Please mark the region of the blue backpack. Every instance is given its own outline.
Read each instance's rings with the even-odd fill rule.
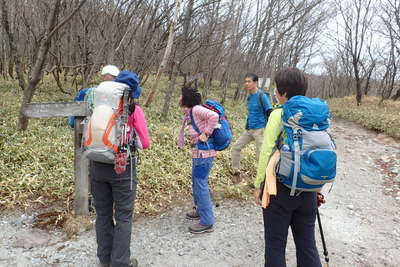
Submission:
[[[203,150],[208,150],[213,149],[219,151],[225,150],[229,145],[233,137],[232,130],[229,124],[226,116],[224,107],[219,103],[213,100],[207,100],[205,104],[201,105],[204,107],[215,112],[219,115],[219,123],[217,129],[216,127],[206,143],[202,142],[197,143],[198,149]],[[201,132],[195,123],[192,112],[191,110],[190,115],[190,120],[194,130],[200,134]]]
[[[75,102],[79,102],[84,101],[87,91],[93,88],[85,88],[81,90],[77,93],[77,94],[74,99]],[[75,116],[69,116],[68,119],[68,124],[70,128],[74,128],[75,118]]]
[[[281,153],[280,161],[277,167],[277,176],[279,180],[291,189],[290,195],[293,196],[296,190],[303,191],[318,191],[327,183],[333,182],[336,175],[336,165],[337,159],[335,143],[327,131],[329,124],[329,109],[327,103],[317,98],[310,98],[303,96],[294,96],[287,101],[283,106],[283,110],[282,123],[286,133],[287,137],[283,143],[282,136],[278,146]]]
[[[139,98],[140,94],[141,94],[142,90],[140,86],[140,80],[137,74],[134,72],[124,70],[119,72],[119,74],[114,81],[116,82],[123,83],[129,86],[130,90],[130,95],[129,95],[132,99],[136,99]]]

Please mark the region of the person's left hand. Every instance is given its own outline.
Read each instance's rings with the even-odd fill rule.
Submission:
[[[322,193],[318,192],[317,193],[317,206],[319,207],[327,201],[324,199],[324,195]]]
[[[256,188],[253,194],[256,205],[260,206],[262,205],[260,197],[261,193],[262,188],[261,190],[261,188]]]
[[[205,133],[201,133],[199,137],[199,140],[202,142],[207,142],[208,138],[208,137]]]

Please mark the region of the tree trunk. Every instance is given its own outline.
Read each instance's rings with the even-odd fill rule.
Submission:
[[[237,85],[234,96],[234,101],[237,102],[240,98],[241,86]]]
[[[51,44],[51,40],[49,37],[49,35],[56,23],[57,19],[60,9],[60,4],[61,0],[57,0],[54,4],[53,10],[48,18],[47,25],[46,36],[40,44],[39,51],[34,64],[27,88],[24,91],[22,102],[19,114],[18,130],[26,130],[28,125],[28,118],[22,113],[25,108],[31,101],[37,85],[41,79],[43,72],[44,67],[48,52]]]
[[[165,71],[166,65],[170,56],[172,48],[173,40],[174,42],[175,29],[178,17],[180,6],[180,0],[176,0],[175,14],[172,20],[169,30],[169,34],[166,48],[164,54],[163,58],[158,69],[155,82],[148,97],[144,106],[149,107],[155,96],[158,88],[162,73],[166,72]],[[164,113],[164,108],[163,110],[163,115]]]
[[[400,99],[400,89],[398,89],[396,93],[395,94],[394,96],[393,94],[392,100],[396,101],[396,100]]]
[[[10,50],[9,73],[10,77],[14,78],[13,77],[13,67],[15,63],[16,72],[19,83],[19,87],[20,86],[22,90],[24,90],[26,85],[25,83],[25,79],[23,75],[21,67],[22,63],[21,62],[20,57],[18,54],[16,42],[14,34],[11,30],[9,23],[8,13],[7,8],[8,6],[5,0],[2,0],[0,5],[2,9],[1,11],[2,13],[2,23],[6,34],[8,38]]]
[[[13,71],[14,67],[14,63],[12,57],[10,57],[8,67],[8,75],[13,79],[14,79],[14,75]]]
[[[162,119],[166,119],[168,115],[169,109],[169,108],[175,87],[176,82],[178,74],[175,66],[173,66],[173,72],[171,81],[170,81],[168,90],[166,92],[165,96],[164,103],[161,116]]]
[[[222,94],[220,103],[223,105],[225,103],[227,95],[227,89],[229,84],[229,80],[230,78],[227,73],[227,71],[225,71],[222,76],[222,83],[221,81],[222,89]]]
[[[356,86],[356,98],[357,106],[360,106],[362,101],[362,94],[363,94],[361,86],[361,82],[362,82],[359,76],[359,74],[358,63],[355,61],[353,61],[354,70]]]
[[[46,60],[51,44],[51,40],[54,35],[62,26],[66,24],[78,10],[83,4],[87,0],[82,0],[77,8],[71,12],[71,14],[58,24],[56,24],[60,11],[60,6],[61,0],[57,0],[52,4],[54,4],[53,8],[47,20],[46,25],[45,37],[42,40],[38,49],[38,52],[34,62],[31,74],[27,88],[24,91],[23,97],[19,113],[18,126],[18,130],[26,130],[28,125],[28,118],[22,113],[25,108],[31,101],[38,84],[41,79],[43,74],[43,70],[45,66]]]
[[[162,118],[166,119],[168,114],[169,107],[173,93],[176,81],[180,67],[184,60],[185,56],[184,52],[186,51],[188,39],[191,20],[192,14],[193,12],[194,0],[189,0],[189,2],[186,10],[185,15],[183,30],[182,39],[179,43],[176,49],[177,59],[176,63],[173,64],[172,77],[169,88],[165,96],[163,109],[162,114]]]

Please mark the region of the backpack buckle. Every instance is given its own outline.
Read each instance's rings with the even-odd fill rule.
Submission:
[[[302,133],[301,129],[298,129],[297,131],[293,133],[293,138],[294,140],[298,140],[299,137],[301,137]]]

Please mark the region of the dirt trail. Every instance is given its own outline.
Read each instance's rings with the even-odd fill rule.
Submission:
[[[400,266],[400,145],[390,138],[362,128],[352,123],[335,119],[332,129],[338,145],[339,160],[337,180],[329,194],[329,185],[325,189],[327,203],[320,210],[325,236],[330,257],[330,266]],[[247,266],[251,267],[263,265],[263,227],[260,209],[251,202],[243,202],[223,201],[216,210],[217,222],[214,233],[202,235],[192,235],[186,232],[189,222],[184,219],[184,213],[190,207],[177,207],[164,214],[151,218],[140,218],[134,224],[132,248],[133,253],[139,260],[139,266],[207,266]],[[30,227],[31,217],[19,214],[0,216],[0,266],[96,266],[94,229],[87,231],[70,240],[65,240],[65,234],[58,232],[32,232]],[[295,252],[292,239],[290,234],[287,249],[288,266],[295,266]],[[322,246],[317,232],[320,252],[323,261]]]

